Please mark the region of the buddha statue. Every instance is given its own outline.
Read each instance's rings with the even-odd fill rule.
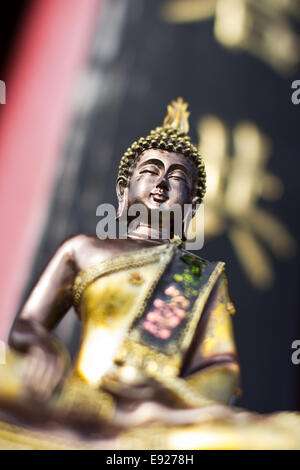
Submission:
[[[121,159],[117,181],[118,219],[127,216],[126,237],[101,239],[96,236],[79,234],[65,241],[56,251],[17,317],[11,331],[6,365],[0,366],[0,448],[26,448],[175,449],[274,448],[278,445],[287,448],[300,447],[299,418],[294,414],[279,414],[262,419],[259,415],[228,406],[238,387],[240,374],[232,321],[234,308],[229,296],[224,262],[209,262],[185,250],[185,236],[176,237],[174,221],[171,216],[168,235],[161,216],[156,224],[152,224],[151,213],[172,213],[172,208],[188,206],[192,217],[205,194],[205,171],[202,159],[189,137],[187,104],[180,98],[170,105],[163,125],[152,131],[149,136],[134,142]],[[76,360],[73,365],[65,348],[52,331],[73,305],[82,325],[82,339]],[[147,209],[137,224],[131,224],[133,218],[127,215],[136,203]],[[298,426],[297,434],[292,423]]]

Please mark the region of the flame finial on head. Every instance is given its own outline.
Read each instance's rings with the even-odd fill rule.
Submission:
[[[188,103],[184,102],[184,101],[180,96],[177,100],[173,100],[170,105],[167,106],[168,113],[163,122],[163,127],[167,127],[177,129],[187,134],[189,130],[189,125],[188,120],[190,113],[187,111],[188,107]]]

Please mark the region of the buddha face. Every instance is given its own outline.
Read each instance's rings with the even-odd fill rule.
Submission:
[[[179,205],[183,208],[184,204],[192,204],[195,173],[195,169],[192,163],[185,157],[181,154],[155,149],[150,149],[143,152],[140,156],[131,175],[128,191],[128,207],[133,204],[142,204],[149,209],[156,209],[169,211],[175,205]]]

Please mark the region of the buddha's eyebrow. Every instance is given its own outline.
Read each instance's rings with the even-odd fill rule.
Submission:
[[[155,165],[156,166],[160,168],[164,168],[164,165],[162,161],[157,159],[152,158],[154,159],[149,159],[143,162],[138,165],[138,168],[141,168],[149,164]]]
[[[183,171],[190,180],[192,180],[192,176],[190,172],[187,167],[182,165],[178,163],[171,165],[168,170],[168,173],[171,173],[172,171],[179,170]]]

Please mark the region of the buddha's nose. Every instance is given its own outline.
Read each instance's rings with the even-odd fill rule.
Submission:
[[[164,190],[168,190],[169,188],[169,184],[167,179],[165,175],[164,175],[157,184],[157,188],[163,189]]]

